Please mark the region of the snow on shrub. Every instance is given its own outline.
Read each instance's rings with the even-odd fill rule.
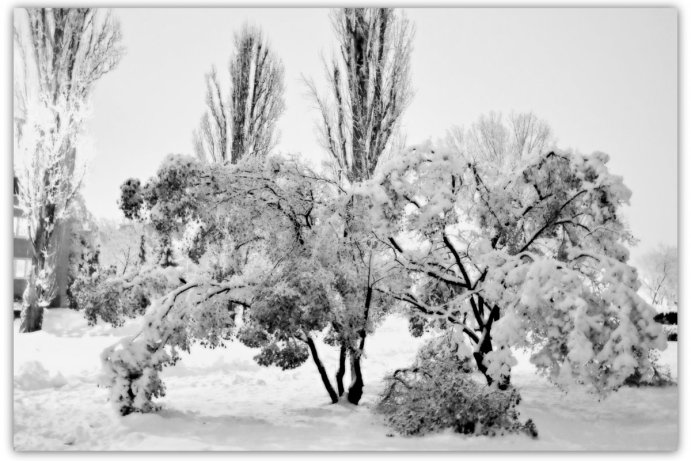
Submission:
[[[397,370],[387,378],[388,384],[376,409],[386,417],[388,424],[398,432],[406,436],[421,435],[450,428],[456,432],[463,434],[496,436],[512,433],[524,433],[537,438],[537,430],[532,420],[521,422],[516,408],[520,401],[520,396],[515,388],[500,390],[495,386],[487,386],[472,373],[473,368],[467,357],[459,358],[457,343],[447,334],[432,340],[421,348],[414,364],[409,368]]]
[[[638,370],[637,370],[625,380],[624,384],[629,386],[642,387],[640,386],[661,387],[675,385],[677,384],[672,377],[670,367],[660,362],[660,355],[658,351],[654,350],[650,350],[648,354],[648,359],[651,364],[650,368],[645,374]]]

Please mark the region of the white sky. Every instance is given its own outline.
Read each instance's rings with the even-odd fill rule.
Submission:
[[[411,64],[415,96],[402,121],[409,144],[442,135],[452,124],[467,125],[488,111],[532,111],[551,125],[562,147],[573,147],[587,154],[597,149],[611,154],[610,170],[622,175],[634,194],[627,213],[634,234],[642,241],[635,254],[658,243],[677,244],[677,12],[673,9],[406,9],[417,30]],[[315,130],[316,116],[301,76],[311,77],[323,88],[321,56],[330,54],[333,43],[327,9],[259,9],[115,9],[116,16],[120,19],[127,53],[118,68],[99,82],[93,95],[93,116],[87,128],[90,158],[84,193],[88,206],[97,217],[120,217],[116,204],[120,185],[127,177],[150,178],[167,153],[192,153],[192,132],[197,126],[204,105],[204,75],[214,63],[225,78],[234,33],[246,20],[261,26],[286,67],[286,110],[280,122],[280,151],[299,153],[314,160],[322,157]]]

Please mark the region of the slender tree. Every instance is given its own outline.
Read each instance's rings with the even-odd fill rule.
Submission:
[[[510,169],[516,166],[521,159],[542,153],[554,144],[555,140],[551,129],[547,123],[535,116],[532,112],[524,113],[511,113],[507,118],[496,111],[482,116],[467,128],[456,126],[447,131],[446,137],[440,142],[440,147],[477,162],[492,162],[499,167]]]
[[[28,220],[32,262],[32,270],[24,296],[20,331],[29,332],[41,329],[43,310],[55,298],[55,274],[56,238],[59,232],[58,224],[68,216],[70,205],[79,188],[79,180],[75,173],[76,145],[84,118],[84,109],[95,82],[116,66],[122,55],[120,28],[118,22],[107,12],[86,8],[30,8],[16,13],[14,26],[15,54],[18,59],[15,68],[15,153],[20,160],[14,169],[19,181],[19,202]]]
[[[225,97],[215,67],[206,76],[206,110],[194,135],[195,153],[201,160],[220,163],[229,162],[234,164],[245,155],[254,155],[265,157],[276,144],[276,123],[284,109],[283,95],[284,89],[283,79],[284,73],[282,63],[272,50],[260,29],[246,25],[239,34],[235,34],[234,51],[229,64],[230,84],[229,94]]]
[[[321,127],[324,145],[342,173],[351,181],[359,181],[370,177],[379,159],[391,140],[401,116],[412,95],[409,78],[409,63],[414,29],[402,13],[386,8],[345,8],[335,12],[331,18],[339,45],[338,52],[327,65],[328,95],[320,96],[312,83],[308,83],[321,113]]]
[[[372,176],[379,160],[395,139],[394,135],[403,113],[412,95],[410,88],[409,65],[413,34],[413,27],[402,13],[388,8],[347,8],[334,11],[332,22],[338,42],[338,51],[327,65],[328,91],[326,95],[319,95],[313,82],[307,82],[321,115],[320,124],[323,143],[334,163],[340,181],[351,184],[367,180]],[[361,363],[367,332],[372,327],[370,317],[373,294],[374,273],[379,271],[371,265],[381,259],[377,254],[383,248],[376,243],[358,245],[358,240],[364,237],[352,223],[353,210],[358,208],[353,195],[344,213],[343,231],[344,247],[351,250],[350,260],[361,262],[360,274],[364,292],[352,318],[359,333],[356,338],[345,336],[340,339],[339,367],[336,378],[339,395],[344,393],[343,379],[346,356],[350,356],[351,382],[347,396],[350,403],[358,404],[364,388]]]

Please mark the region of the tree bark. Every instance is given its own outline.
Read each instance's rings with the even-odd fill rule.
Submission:
[[[55,275],[50,267],[51,279],[47,287],[46,280],[38,281],[39,277],[49,263],[46,260],[48,251],[52,250],[49,243],[53,237],[52,231],[54,223],[54,207],[50,204],[42,206],[38,228],[34,233],[31,243],[32,262],[31,273],[23,295],[23,301],[19,332],[28,333],[41,330],[44,310],[44,305],[49,305],[52,300],[52,293],[46,291],[53,283]]]
[[[308,336],[306,341],[309,348],[312,356],[321,378],[324,386],[326,389],[333,404],[339,402],[339,398],[334,390],[319,356],[314,342],[311,337]]]

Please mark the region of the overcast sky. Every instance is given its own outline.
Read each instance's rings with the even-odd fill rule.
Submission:
[[[642,241],[634,254],[660,243],[677,244],[677,14],[675,9],[406,9],[416,28],[411,67],[415,96],[402,121],[409,144],[442,135],[452,125],[468,125],[489,111],[531,111],[551,125],[561,147],[576,149],[586,154],[598,149],[611,155],[610,170],[623,176],[634,193],[627,214],[634,234]],[[117,9],[127,53],[118,68],[99,82],[93,95],[93,115],[87,127],[89,162],[84,192],[90,210],[98,217],[120,218],[116,203],[120,185],[127,177],[150,178],[167,153],[192,153],[192,131],[196,128],[204,106],[204,75],[214,63],[224,78],[234,34],[246,20],[262,27],[286,67],[286,110],[280,122],[279,151],[298,153],[318,162],[322,157],[315,130],[316,115],[301,77],[314,78],[319,88],[324,88],[322,55],[328,55],[334,46],[327,9],[289,9]]]

